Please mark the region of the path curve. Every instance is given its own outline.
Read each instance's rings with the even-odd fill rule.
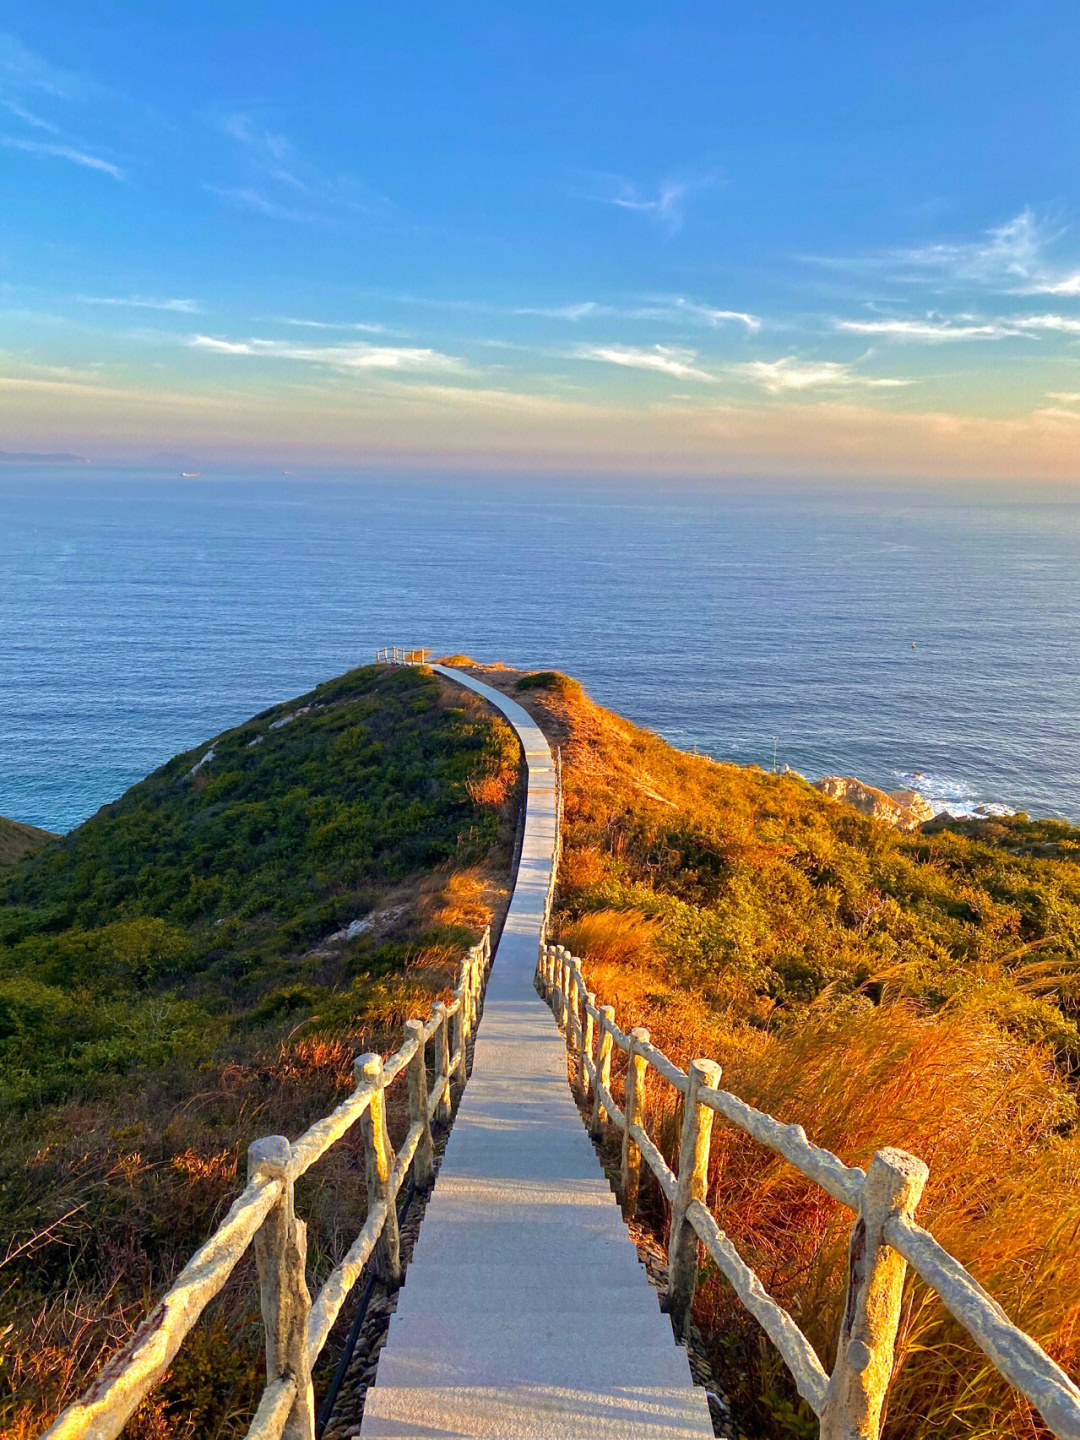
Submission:
[[[633,1247],[568,1088],[564,1043],[549,1010],[534,991],[533,978],[556,840],[555,772],[550,748],[541,730],[522,707],[487,685],[444,665],[431,668],[482,696],[508,719],[521,740],[526,762],[526,816],[518,876],[489,981],[470,1079],[463,1096],[366,1404],[361,1433],[365,1440],[465,1440],[700,1440],[713,1434],[703,1391],[693,1386],[685,1353],[678,1347]]]

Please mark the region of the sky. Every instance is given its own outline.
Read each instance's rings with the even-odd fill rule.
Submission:
[[[635,3],[297,4],[46,4],[14,9],[0,46],[0,450],[73,451],[100,463],[136,463],[165,450],[203,464],[589,475],[990,478],[1027,483],[1080,481],[1080,10],[1073,1],[726,4]]]

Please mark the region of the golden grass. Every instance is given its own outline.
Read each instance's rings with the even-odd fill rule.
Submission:
[[[876,1148],[894,1144],[925,1159],[931,1175],[918,1217],[1068,1372],[1080,1369],[1080,1128],[1075,1087],[1058,1063],[1077,1004],[1077,964],[1068,915],[1036,942],[1022,937],[1019,907],[994,901],[976,881],[950,878],[972,864],[964,855],[898,849],[891,833],[840,808],[828,819],[819,796],[802,782],[686,756],[569,691],[534,689],[516,694],[562,746],[566,810],[558,938],[584,959],[587,981],[625,1029],[637,1023],[680,1065],[699,1054],[722,1062],[725,1086],[855,1164],[865,1165]],[[849,1213],[744,1134],[717,1122],[710,1171],[710,1207],[770,1291],[787,1306],[830,1366],[842,1302]],[[1034,1440],[1050,1434],[919,1279],[909,1276],[885,1430],[886,1440]],[[816,1421],[797,1399],[776,1353],[715,1270],[707,1266],[695,1306],[719,1374],[751,1433],[794,1440],[816,1435]],[[762,986],[763,967],[811,946],[820,973],[837,975],[808,1003],[793,1004]],[[652,1074],[647,1089],[649,1128],[673,1161],[679,1121],[672,1090]],[[960,906],[972,915],[960,952],[924,942],[912,924],[938,906],[949,922]],[[907,911],[889,895],[852,886],[834,855],[828,827],[843,840],[846,871],[900,878],[916,898]],[[669,928],[705,912],[715,914],[716,959],[690,958],[685,936]],[[832,929],[807,930],[799,907],[824,899]],[[1053,897],[1060,871],[1032,870]],[[656,1191],[645,1202],[659,1228],[665,1214]],[[864,983],[849,981],[865,952]],[[511,691],[514,679],[484,676]]]
[[[578,955],[587,955],[595,961],[616,965],[636,957],[640,959],[651,957],[658,928],[657,924],[636,910],[620,911],[605,910],[597,912],[588,912],[564,928],[560,935],[560,941]]]

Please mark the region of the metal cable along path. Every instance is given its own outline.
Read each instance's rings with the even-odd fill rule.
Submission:
[[[556,769],[546,738],[524,709],[498,691],[446,666],[433,669],[480,695],[503,713],[519,735],[527,767],[526,818],[517,880],[488,987],[470,1075],[366,1404],[360,1433],[367,1440],[468,1437],[502,1440],[591,1437],[595,1440],[680,1440],[713,1435],[705,1394],[692,1383],[688,1363],[641,1265],[568,1088],[564,1041],[534,986],[537,953],[552,883],[557,827]]]

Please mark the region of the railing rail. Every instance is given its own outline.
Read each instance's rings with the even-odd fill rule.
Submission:
[[[451,1002],[436,1002],[428,1022],[407,1021],[405,1042],[385,1061],[377,1054],[360,1055],[355,1062],[355,1088],[342,1103],[291,1144],[283,1135],[257,1139],[248,1149],[248,1182],[219,1227],[189,1261],[164,1297],[82,1396],[62,1411],[41,1440],[113,1440],[171,1363],[187,1335],[250,1246],[255,1254],[266,1343],[267,1382],[248,1434],[249,1440],[314,1440],[314,1404],[310,1372],[350,1292],[369,1260],[391,1286],[402,1279],[395,1198],[410,1174],[417,1189],[427,1190],[435,1176],[431,1119],[449,1120],[454,1095],[465,1085],[470,1042],[477,1025],[492,954],[490,927],[464,957]],[[294,1182],[359,1121],[363,1128],[367,1186],[367,1216],[358,1236],[312,1302],[306,1283],[306,1227],[294,1212]],[[409,1129],[396,1155],[386,1129],[386,1090],[407,1071]],[[429,1088],[427,1058],[429,1047],[434,1051],[434,1079]]]
[[[409,649],[396,646],[376,648],[375,655],[376,663],[396,665],[419,665],[426,664],[431,651],[425,648],[415,648]]]
[[[683,1335],[697,1283],[699,1242],[780,1352],[800,1393],[820,1419],[820,1440],[875,1440],[893,1367],[903,1284],[908,1264],[939,1297],[1003,1377],[1033,1405],[1057,1440],[1080,1440],[1080,1389],[1032,1338],[1011,1323],[998,1303],[913,1217],[929,1172],[923,1162],[895,1148],[879,1149],[865,1172],[810,1142],[801,1126],[784,1124],[719,1087],[720,1067],[710,1060],[695,1060],[685,1072],[653,1045],[645,1029],[619,1030],[613,1006],[601,1005],[587,986],[581,963],[566,948],[540,940],[536,986],[552,1008],[577,1064],[576,1090],[583,1104],[592,1096],[591,1133],[599,1137],[608,1123],[622,1133],[622,1202],[628,1217],[635,1212],[641,1160],[650,1167],[670,1208],[668,1308],[676,1334]],[[766,1291],[705,1204],[713,1114],[719,1115],[775,1152],[857,1215],[849,1241],[847,1294],[831,1377],[796,1322]],[[642,1101],[646,1071],[650,1066],[682,1096],[682,1126],[676,1174],[646,1131]],[[627,1055],[623,1107],[614,1098],[610,1080],[613,1048]]]

